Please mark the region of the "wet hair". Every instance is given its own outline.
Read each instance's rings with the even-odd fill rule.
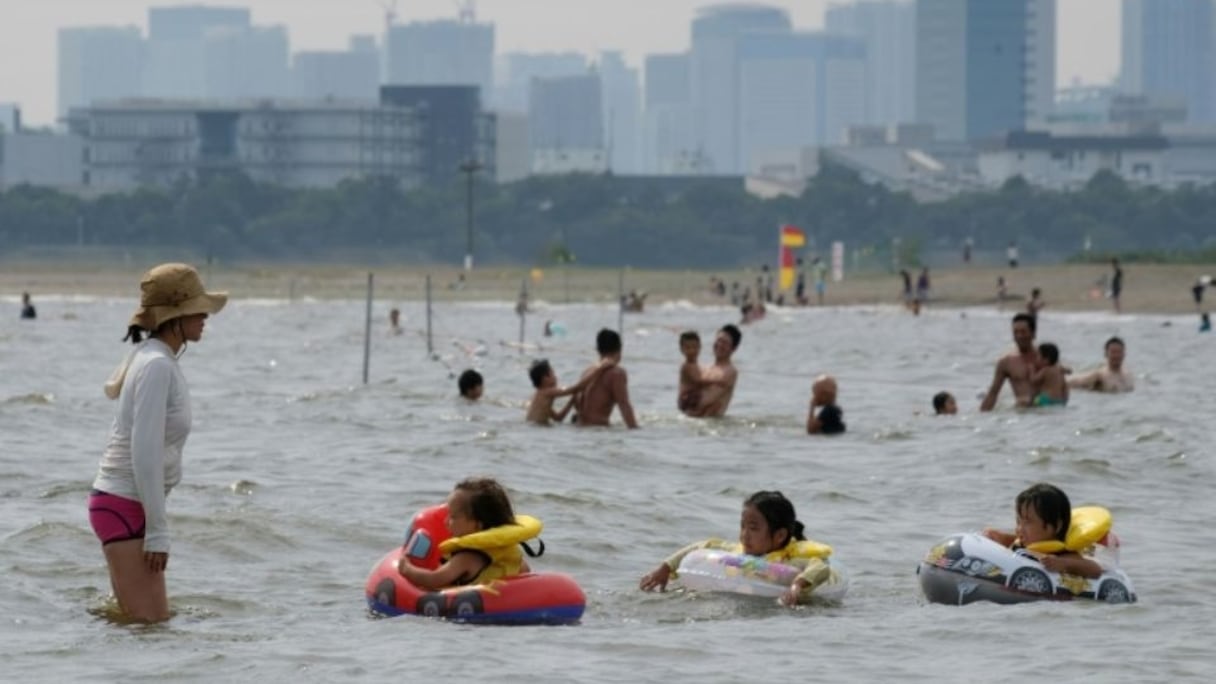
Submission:
[[[1048,365],[1056,365],[1059,360],[1059,349],[1055,344],[1049,343],[1042,343],[1038,349],[1040,354],[1048,363]]]
[[[458,388],[461,396],[468,396],[469,392],[475,388],[484,384],[483,376],[478,371],[471,369],[467,369],[458,377]]]
[[[686,342],[694,341],[700,343],[700,335],[695,331],[684,331],[679,338],[679,342],[681,346]]]
[[[600,330],[596,338],[596,348],[601,357],[620,352],[622,348],[622,343],[620,335],[616,331],[606,328]]]
[[[1015,325],[1019,322],[1026,322],[1028,325],[1032,333],[1036,333],[1036,323],[1035,318],[1027,313],[1019,313],[1012,317],[1012,324]]]
[[[802,541],[806,539],[803,525],[797,518],[793,504],[779,491],[760,491],[753,494],[744,501],[744,506],[751,506],[763,516],[768,526],[770,535],[782,529],[786,530],[788,535],[786,543],[793,540]]]
[[[529,369],[529,376],[535,388],[540,388],[542,383],[547,376],[553,372],[550,364],[546,359],[541,359],[533,362]]]
[[[466,478],[456,484],[454,489],[468,494],[468,515],[486,529],[514,524],[515,516],[510,502],[504,488],[494,478]]]
[[[1038,483],[1019,493],[1015,501],[1016,511],[1021,511],[1028,508],[1034,511],[1040,520],[1047,526],[1056,530],[1055,536],[1058,541],[1065,541],[1071,522],[1071,504],[1066,494],[1058,488],[1052,485],[1044,483]]]
[[[933,395],[932,403],[935,413],[940,415],[944,411],[947,403],[952,397],[951,393],[943,391]]]
[[[1104,350],[1109,349],[1111,345],[1117,344],[1121,346],[1126,347],[1125,343],[1121,338],[1117,336],[1113,336],[1107,340],[1104,346]]]
[[[720,332],[725,333],[732,340],[732,350],[737,350],[742,338],[742,334],[738,327],[732,324],[725,324],[720,330]]]

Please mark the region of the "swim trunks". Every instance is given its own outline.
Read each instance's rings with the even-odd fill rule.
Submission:
[[[90,492],[88,501],[89,519],[95,533],[104,545],[115,542],[145,538],[145,517],[142,504],[138,501],[114,495],[95,489]]]
[[[1058,400],[1049,396],[1044,393],[1039,393],[1034,399],[1032,403],[1035,407],[1065,406],[1068,402],[1065,400]]]

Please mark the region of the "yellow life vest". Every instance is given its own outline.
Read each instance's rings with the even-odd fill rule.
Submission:
[[[785,563],[793,559],[826,559],[834,552],[829,545],[811,540],[792,540],[784,548],[765,554],[763,558],[768,563]],[[730,548],[730,553],[744,554],[742,544],[736,543]]]
[[[1026,545],[1026,549],[1034,552],[1052,554],[1066,551],[1081,552],[1096,544],[1109,532],[1113,523],[1112,515],[1107,509],[1097,506],[1089,506],[1073,509],[1070,518],[1070,525],[1064,541],[1054,540],[1046,540]]]
[[[522,563],[521,543],[538,537],[544,527],[541,521],[533,517],[525,515],[515,515],[514,524],[501,526],[445,540],[438,546],[442,555],[447,558],[459,551],[466,550],[478,551],[488,557],[490,562],[473,580],[482,583],[520,574]]]

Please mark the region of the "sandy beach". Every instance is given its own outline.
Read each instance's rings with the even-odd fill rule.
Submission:
[[[199,267],[209,288],[227,290],[236,298],[357,298],[365,295],[369,271],[375,274],[375,299],[406,301],[425,299],[426,277],[430,275],[434,301],[515,300],[526,281],[530,300],[551,302],[615,302],[623,278],[623,290],[646,293],[648,306],[682,300],[697,304],[727,303],[709,290],[711,276],[754,289],[759,271],[660,271],[624,269],[489,267],[476,269],[461,282],[461,269],[451,265],[428,267],[361,266],[352,264],[219,264]],[[973,266],[931,271],[931,306],[965,307],[1000,306],[1010,310],[1020,309],[1032,288],[1041,287],[1048,308],[1073,311],[1113,309],[1100,283],[1110,272],[1109,264],[1037,266],[1014,269]],[[26,261],[0,264],[0,297],[15,298],[26,290],[34,297],[53,295],[135,296],[137,276],[152,263],[113,264]],[[1183,314],[1196,312],[1190,288],[1201,274],[1216,274],[1216,265],[1147,265],[1131,264],[1124,267],[1123,312],[1131,313]],[[900,303],[903,283],[897,274],[861,273],[828,284],[825,305],[865,305]],[[1008,295],[1004,303],[997,300],[997,278],[1005,277]],[[1209,293],[1204,305],[1216,300],[1216,293]],[[813,283],[807,286],[813,298]]]

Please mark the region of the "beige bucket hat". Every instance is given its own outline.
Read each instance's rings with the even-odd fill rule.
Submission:
[[[203,313],[215,314],[225,306],[228,296],[226,292],[211,293],[206,291],[197,270],[192,266],[182,263],[168,263],[156,266],[145,273],[140,281],[141,293],[140,307],[133,316],[129,324],[150,331],[156,330],[165,322],[184,316]]]

